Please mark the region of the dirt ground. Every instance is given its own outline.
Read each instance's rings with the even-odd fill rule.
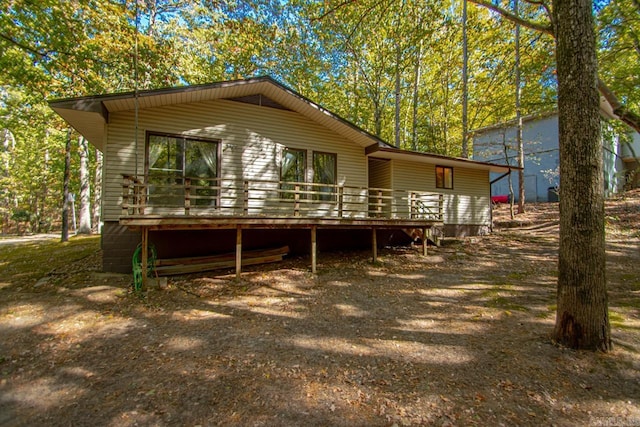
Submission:
[[[421,257],[419,248],[388,248],[381,251],[379,262],[372,265],[369,253],[320,253],[317,276],[309,273],[309,258],[294,258],[278,264],[248,268],[238,282],[230,270],[170,278],[167,290],[151,289],[143,299],[130,292],[131,277],[101,273],[98,238],[76,238],[64,245],[53,241],[0,245],[0,426],[61,425],[83,426],[188,425],[261,426],[555,425],[640,426],[640,191],[607,203],[609,297],[614,351],[608,354],[565,350],[549,340],[555,317],[556,254],[558,241],[557,204],[530,206],[528,213],[511,222],[503,205],[494,212],[498,229],[490,236],[448,241]]]

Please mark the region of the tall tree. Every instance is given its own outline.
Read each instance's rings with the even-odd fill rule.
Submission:
[[[522,134],[523,126],[521,104],[521,71],[520,60],[521,56],[520,45],[520,24],[516,22],[515,27],[515,99],[516,119],[517,123],[516,130],[516,141],[518,157],[518,167],[520,168],[518,172],[518,213],[523,214],[525,211],[525,202],[524,147]],[[514,0],[514,5],[515,15],[519,17],[519,4],[518,0]]]
[[[72,132],[70,128],[67,131],[67,135],[65,147],[65,156],[63,181],[62,220],[61,241],[64,242],[68,241],[69,237],[69,203],[71,194],[69,189],[71,162],[71,138]]]
[[[89,164],[89,148],[88,141],[81,135],[78,140],[79,144],[78,149],[80,160],[79,176],[80,180],[79,203],[79,217],[78,234],[91,234],[92,230],[91,221],[90,175]]]
[[[102,152],[96,149],[95,152],[95,163],[94,182],[93,189],[94,187],[92,209],[92,220],[93,230],[98,233],[102,232],[100,231],[102,192],[102,179],[103,157]]]
[[[558,90],[560,169],[560,235],[557,313],[554,335],[558,342],[569,347],[607,351],[611,349],[606,280],[603,171],[600,138],[600,124],[596,48],[591,0],[554,0],[553,10],[556,38],[556,59],[558,70]]]
[[[468,89],[468,64],[469,60],[468,55],[467,20],[467,0],[463,0],[462,30],[463,34],[462,41],[463,56],[462,75],[462,134],[461,157],[468,158],[468,96],[469,98]]]
[[[557,308],[554,338],[558,343],[575,349],[610,350],[611,344],[606,281],[602,150],[600,142],[600,122],[595,30],[593,16],[593,5],[591,0],[553,0],[552,6],[543,2],[537,3],[547,14],[547,22],[530,21],[484,0],[471,0],[501,14],[514,22],[554,35],[555,39],[558,87],[560,169],[560,228],[559,269],[557,288]]]

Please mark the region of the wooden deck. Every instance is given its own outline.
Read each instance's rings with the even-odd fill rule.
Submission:
[[[164,215],[130,215],[120,217],[120,224],[133,229],[166,230],[222,229],[234,229],[238,227],[247,229],[308,228],[314,227],[343,229],[354,228],[398,228],[405,229],[431,227],[437,225],[442,225],[442,221],[430,219],[376,219],[370,218],[356,219],[334,218],[316,218],[312,217],[294,218],[254,216],[255,217],[245,216],[234,217],[226,216],[186,216]]]
[[[311,236],[311,269],[314,274],[317,270],[317,229],[370,229],[374,263],[377,259],[377,229],[420,229],[425,237],[431,227],[443,225],[443,198],[441,194],[320,184],[259,181],[204,180],[198,179],[184,179],[167,184],[145,184],[143,180],[130,176],[125,176],[123,181],[122,210],[119,223],[142,234],[142,262],[143,280],[146,284],[148,231],[236,229],[236,276],[240,278],[242,259],[242,229],[309,229]],[[427,251],[427,239],[423,238],[423,254]]]

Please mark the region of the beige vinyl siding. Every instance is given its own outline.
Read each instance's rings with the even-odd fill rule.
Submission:
[[[389,190],[392,188],[391,177],[391,161],[382,159],[369,158],[369,187],[373,189],[369,193],[369,209],[371,214],[376,215],[383,214],[388,216],[392,209],[391,204],[386,197],[391,197],[391,192],[383,190]]]
[[[392,167],[393,186],[394,190],[406,190],[438,193],[443,194],[444,214],[444,223],[459,225],[489,225],[491,221],[490,208],[489,172],[483,170],[467,169],[459,167],[453,167],[453,189],[446,189],[436,188],[435,177],[435,165],[394,160]]]
[[[197,103],[174,105],[140,110],[138,124],[138,174],[144,173],[145,157],[145,131],[157,132],[212,139],[221,141],[221,162],[220,175],[222,179],[239,182],[245,179],[278,181],[280,177],[280,165],[282,149],[287,147],[307,150],[307,172],[311,173],[313,150],[337,154],[337,179],[339,184],[360,187],[367,187],[367,161],[362,147],[294,112],[224,100]],[[133,174],[135,169],[134,112],[111,113],[107,139],[105,168],[104,213],[105,220],[117,220],[121,214],[122,188],[121,174]],[[226,198],[236,196],[230,189],[222,194],[222,204],[241,206],[240,202]],[[335,211],[335,204],[327,203],[319,215]],[[262,202],[254,199],[251,206],[256,207]]]
[[[369,158],[369,188],[391,189],[391,161],[381,159]]]

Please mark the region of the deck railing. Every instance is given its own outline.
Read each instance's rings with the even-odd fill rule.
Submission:
[[[129,175],[123,175],[122,216],[155,214],[164,215],[187,215],[239,216],[298,217],[368,219],[372,218],[387,219],[420,219],[432,221],[443,221],[443,195],[435,193],[313,183],[260,180],[245,180],[197,178],[175,178],[161,182],[157,180],[145,180]]]

